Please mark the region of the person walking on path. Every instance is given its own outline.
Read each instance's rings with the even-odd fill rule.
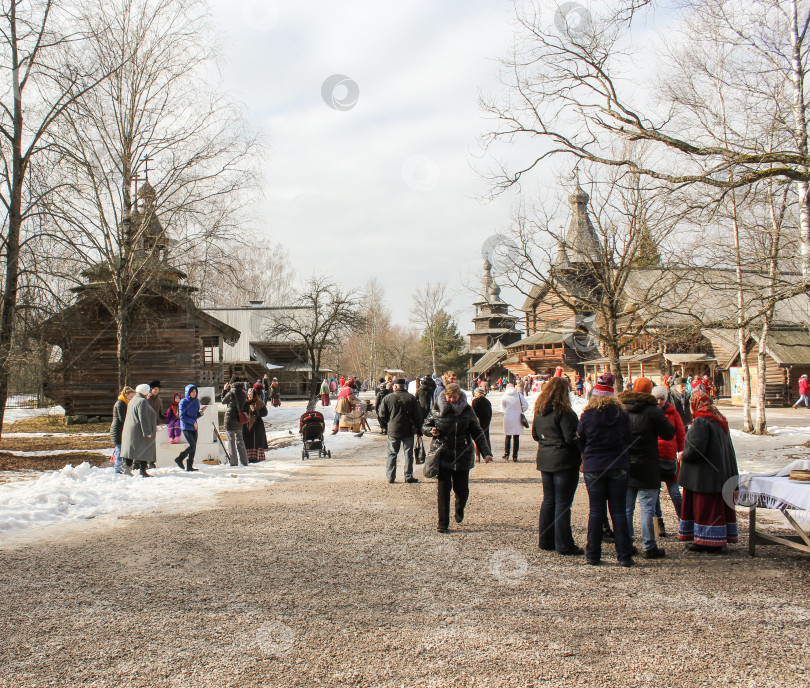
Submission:
[[[157,417],[148,399],[152,388],[146,384],[140,384],[135,389],[136,393],[127,406],[127,412],[122,432],[121,447],[121,455],[126,460],[132,461],[133,468],[138,471],[142,477],[151,477],[146,471],[149,466],[154,464],[156,457],[155,435],[157,424]]]
[[[420,379],[420,382],[416,396],[422,412],[422,417],[425,419],[432,409],[433,399],[433,394],[435,390],[435,383],[431,377],[427,375]]]
[[[393,393],[386,396],[377,414],[386,425],[388,438],[387,445],[387,478],[389,483],[396,483],[396,476],[397,458],[400,448],[403,449],[406,464],[404,469],[405,483],[417,483],[419,479],[413,478],[414,452],[414,435],[420,431],[423,417],[421,409],[416,398],[406,390],[407,386],[405,379],[398,378],[393,386]]]
[[[255,388],[248,390],[243,412],[248,415],[248,422],[242,425],[243,437],[247,453],[248,463],[257,463],[265,460],[265,452],[268,447],[265,424],[262,419],[267,416],[268,410],[259,391]]]
[[[325,378],[322,382],[320,390],[322,407],[329,406],[331,402],[330,399],[330,390],[328,381]]]
[[[180,401],[179,410],[181,429],[188,446],[174,461],[181,470],[191,472],[198,471],[193,466],[198,440],[198,419],[202,417],[207,407],[201,407],[198,397],[198,389],[196,385],[190,384],[185,387],[184,398]]]
[[[484,455],[485,462],[489,463],[492,459],[491,452],[474,412],[462,395],[460,387],[455,383],[450,383],[445,387],[443,403],[434,407],[422,427],[422,432],[424,436],[433,438],[429,452],[435,454],[439,462],[439,471],[437,485],[438,521],[437,531],[443,533],[449,530],[450,492],[455,493],[455,521],[459,524],[463,522],[466,506],[469,496],[469,471],[475,466],[473,443],[477,444]]]
[[[569,385],[561,378],[552,378],[545,386],[535,402],[532,436],[538,443],[536,462],[542,477],[543,497],[539,515],[539,548],[564,555],[583,555],[585,550],[575,544],[571,528],[571,507],[578,484],[581,456],[576,441],[578,419],[570,404]]]
[[[631,543],[626,514],[626,505],[630,466],[628,448],[632,439],[632,424],[623,404],[614,397],[615,376],[607,371],[598,377],[590,400],[583,411],[577,429],[577,441],[582,453],[582,469],[589,498],[589,513],[586,552],[586,564],[595,565],[601,564],[601,550],[606,504],[613,525],[615,546],[619,565],[633,566]]]
[[[471,406],[481,426],[487,445],[491,447],[490,436],[489,432],[492,416],[492,407],[491,402],[487,399],[485,391],[479,387],[475,392]],[[480,447],[476,444],[475,449],[476,461],[480,462],[482,454]]]
[[[678,471],[677,456],[684,449],[686,432],[680,414],[673,404],[668,401],[669,395],[667,388],[663,386],[655,386],[652,391],[652,395],[656,397],[659,406],[675,429],[675,438],[668,440],[658,438],[658,448],[660,460],[661,479],[665,484],[678,517],[680,520],[682,497],[677,483]],[[661,508],[660,493],[656,503],[656,510],[655,514],[658,521],[659,534],[662,538],[667,536]]]
[[[434,379],[436,387],[434,391],[433,400],[434,404],[438,403],[440,397],[444,394],[446,386],[450,384],[457,384],[457,379],[455,371],[446,371],[443,376]],[[461,395],[466,402],[466,394],[461,390]]]
[[[810,408],[810,399],[808,396],[808,374],[804,374],[798,379],[799,399],[792,406],[792,408],[797,409],[799,404],[803,403],[806,408]]]
[[[636,501],[640,501],[643,556],[648,560],[665,557],[665,551],[657,545],[655,530],[655,506],[660,493],[661,471],[658,443],[659,438],[668,441],[675,437],[675,428],[667,419],[656,398],[652,395],[653,383],[649,378],[642,377],[635,379],[633,391],[618,394],[618,400],[623,403],[632,423],[632,439],[629,449],[630,467],[626,509],[629,533],[632,542],[634,534],[634,514]]]
[[[270,399],[270,404],[274,407],[281,407],[280,388],[277,378],[273,378],[273,379],[270,385],[269,395]]]
[[[728,423],[726,419],[713,404],[708,394],[702,390],[693,389],[691,403],[693,422],[686,436],[686,445],[682,454],[678,482],[683,489],[683,501],[678,535],[678,539],[689,543],[685,548],[698,552],[720,552],[728,544],[738,542],[738,529],[734,506],[726,500],[725,495],[731,495],[736,489],[736,480],[739,474],[735,451],[730,437]]]
[[[114,472],[117,474],[124,474],[131,475],[131,471],[121,454],[122,434],[127,413],[127,409],[129,402],[135,395],[135,390],[129,386],[124,386],[115,403],[113,409],[111,426],[110,430],[111,440],[114,446]]]
[[[525,418],[523,414],[528,408],[528,403],[523,394],[518,391],[514,385],[508,384],[501,402],[503,414],[503,433],[505,437],[504,453],[502,457],[505,461],[509,459],[510,451],[514,462],[518,462],[519,446],[519,437],[523,434]]]
[[[178,392],[173,395],[173,402],[169,407],[166,414],[166,422],[169,441],[172,445],[178,443],[182,434],[179,407],[181,396]]]
[[[226,408],[224,423],[226,433],[229,443],[230,465],[235,466],[239,465],[248,466],[247,454],[242,431],[242,424],[240,420],[240,414],[246,402],[246,394],[242,385],[237,378],[233,378],[230,383],[226,383],[223,388],[222,403]]]
[[[380,378],[380,382],[375,397],[375,407],[380,428],[380,434],[387,434],[387,429],[385,423],[380,417],[379,411],[386,396],[393,390],[388,387],[388,383],[384,378]]]

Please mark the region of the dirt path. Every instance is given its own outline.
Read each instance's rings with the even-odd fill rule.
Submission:
[[[280,686],[685,686],[806,686],[810,680],[807,658],[810,650],[810,558],[781,548],[760,547],[761,556],[750,561],[743,543],[725,557],[687,554],[668,537],[666,561],[640,562],[633,570],[615,566],[612,548],[605,549],[606,566],[591,568],[581,560],[536,550],[536,515],[541,491],[528,440],[519,464],[500,462],[474,470],[467,522],[444,536],[435,532],[435,482],[426,482],[390,485],[384,480],[383,437],[366,435],[356,457],[336,459],[258,492],[227,494],[216,511],[135,518],[126,526],[58,543],[0,552],[4,615],[0,621],[0,686],[11,688],[52,685],[173,687]],[[575,504],[575,537],[583,545],[588,495],[581,484]],[[674,513],[666,503],[668,522],[674,526]]]

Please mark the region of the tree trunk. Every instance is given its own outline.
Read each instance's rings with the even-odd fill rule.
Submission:
[[[123,303],[123,299],[119,299],[119,302],[116,314],[117,338],[118,385],[120,390],[127,384],[129,375],[128,370],[131,331],[130,326],[130,315],[129,310]]]
[[[792,52],[791,61],[793,103],[792,104],[797,152],[801,155],[806,156],[808,151],[808,137],[806,111],[806,104],[804,100],[804,66],[802,58],[802,39],[800,35],[798,11],[798,0],[792,0],[791,27],[790,26]],[[804,279],[810,278],[810,189],[806,180],[797,181],[800,215],[800,246],[802,270]],[[802,171],[807,171],[807,167],[802,167]]]
[[[617,343],[611,342],[608,346],[608,355],[610,368],[615,376],[615,391],[617,394],[623,391],[624,385],[623,375],[621,370],[620,357],[620,348]]]
[[[753,426],[751,416],[751,392],[749,368],[749,359],[746,346],[747,340],[745,328],[741,327],[737,330],[738,336],[738,345],[740,348],[740,360],[742,384],[742,393],[743,405],[742,409],[743,415],[743,432],[753,432]]]
[[[766,403],[766,380],[767,368],[766,349],[769,332],[770,319],[766,316],[761,332],[757,355],[757,371],[758,375],[757,384],[756,407],[756,416],[753,434],[764,435],[768,434],[765,403]]]
[[[753,429],[751,417],[751,394],[747,347],[747,335],[744,324],[745,320],[745,296],[743,287],[741,243],[736,196],[733,189],[731,193],[732,211],[732,220],[735,254],[735,274],[737,291],[738,331],[737,329],[742,385],[743,409],[743,431],[751,433]]]
[[[13,338],[14,321],[18,295],[20,235],[22,220],[22,189],[25,171],[25,164],[22,153],[23,121],[16,37],[16,1],[10,4],[10,35],[12,78],[12,88],[14,96],[13,129],[11,145],[11,177],[10,200],[8,215],[8,230],[5,240],[5,249],[6,267],[0,311],[0,437],[2,434],[2,428],[8,395],[10,374],[9,363]]]
[[[310,354],[311,374],[309,399],[307,404],[306,411],[310,412],[314,410],[316,405],[319,389],[319,384],[316,379],[317,373],[320,367],[320,354],[314,350],[310,350]]]

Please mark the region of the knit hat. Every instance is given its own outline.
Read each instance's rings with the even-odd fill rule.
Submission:
[[[668,391],[666,387],[661,385],[653,387],[651,392],[652,396],[653,396],[659,399],[667,399],[668,395]]]
[[[148,384],[143,383],[137,386],[135,389],[136,392],[144,396],[148,395],[151,391],[152,387]]]
[[[597,377],[597,381],[592,392],[592,396],[600,397],[601,396],[611,396],[614,394],[615,376],[612,372],[605,372]]]
[[[636,392],[649,394],[652,392],[654,385],[652,381],[648,378],[644,377],[640,377],[635,380],[633,387],[633,391]]]

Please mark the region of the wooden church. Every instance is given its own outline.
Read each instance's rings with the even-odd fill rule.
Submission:
[[[116,307],[115,288],[123,282],[115,278],[125,269],[137,276],[126,280],[130,290],[141,293],[134,303],[130,317],[127,384],[131,386],[156,380],[161,382],[163,405],[166,409],[174,392],[181,392],[191,382],[201,385],[221,385],[226,372],[221,358],[213,354],[227,344],[234,344],[240,337],[239,330],[196,307],[191,296],[197,289],[187,284],[185,273],[168,263],[169,242],[155,210],[155,190],[146,180],[136,195],[140,204],[132,214],[124,235],[130,245],[123,258],[120,254],[90,266],[81,273],[83,283],[73,289],[76,294],[75,303],[45,322],[40,331],[41,339],[52,348],[51,366],[44,384],[45,395],[64,407],[67,414],[108,416],[119,391],[118,331],[112,309]]]

